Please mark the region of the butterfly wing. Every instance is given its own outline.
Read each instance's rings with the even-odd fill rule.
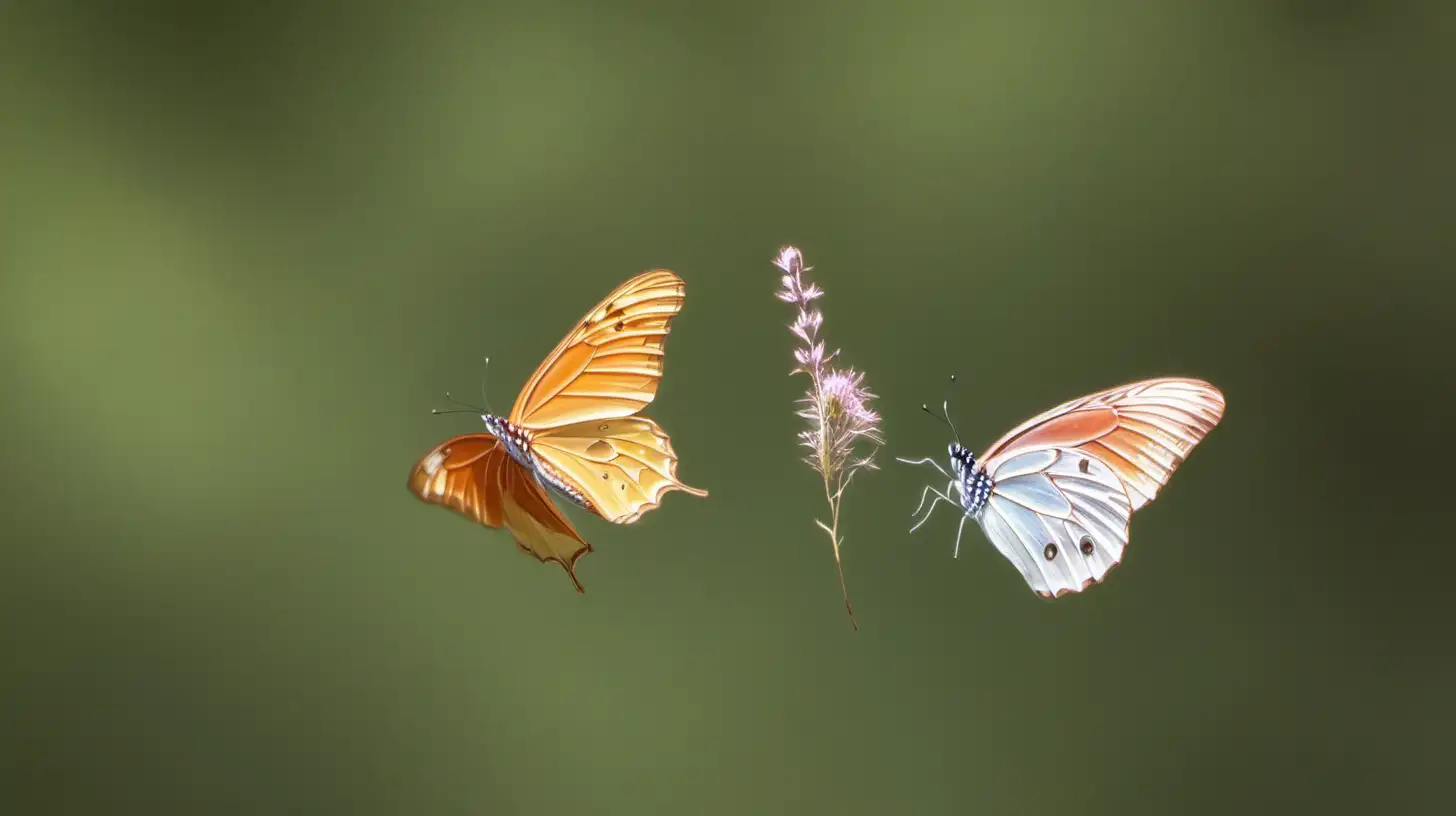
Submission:
[[[1046,598],[1079,591],[1103,579],[1106,573],[1120,562],[1127,542],[1132,505],[1119,478],[1108,465],[1081,451],[1052,449],[1027,453],[1007,461],[1000,470],[1014,474],[995,481],[979,521],[988,538],[1017,569],[1033,590]]]
[[[707,491],[689,487],[676,478],[678,461],[667,434],[652,420],[640,416],[573,424],[538,433],[532,440],[532,450],[543,468],[577,488],[590,502],[589,508],[609,521],[622,524],[634,522],[644,513],[658,506],[666,492],[681,490],[697,496],[708,496]]]
[[[543,562],[556,562],[564,568],[579,592],[585,591],[573,570],[579,556],[592,551],[591,545],[582,538],[549,497],[536,477],[511,459],[503,470],[503,505],[505,524],[515,538],[520,549]]]
[[[991,542],[1013,563],[1036,592],[1049,598],[1079,591],[1098,581],[1123,558],[1131,513],[1151,501],[1193,449],[1222,418],[1226,401],[1216,388],[1199,380],[1167,378],[1134,383],[1074,400],[1025,422],[991,447],[982,459],[993,488],[980,522]]]
[[[510,423],[535,432],[569,425],[628,417],[642,409],[654,398],[663,372],[664,342],[672,320],[684,306],[685,282],[667,269],[642,273],[618,287],[582,319],[537,369],[519,395],[509,415]]]
[[[1134,511],[1153,499],[1186,456],[1222,418],[1226,400],[1214,386],[1200,380],[1165,378],[1129,384],[1068,402],[1021,425],[995,443],[981,458],[993,480],[1000,465],[1024,452],[1049,448],[1080,449],[1113,468],[1126,487]]]
[[[412,470],[408,483],[410,490],[424,501],[450,508],[487,527],[508,529],[521,550],[544,562],[555,561],[565,569],[579,592],[584,590],[574,572],[575,560],[592,549],[551,501],[533,475],[508,455],[503,445],[492,434],[468,434],[451,439],[434,448]]]

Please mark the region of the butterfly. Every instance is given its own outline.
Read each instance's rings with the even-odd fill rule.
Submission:
[[[454,437],[435,447],[414,466],[407,487],[422,500],[450,508],[490,528],[506,528],[521,550],[542,561],[560,563],[580,593],[584,590],[574,571],[577,559],[593,550],[550,498],[549,490],[611,522],[628,525],[659,504],[665,494],[676,489],[704,498],[708,492],[685,485],[676,476],[678,462],[668,435],[653,420],[635,415],[653,400],[663,373],[665,337],[684,302],[685,282],[670,270],[652,270],[636,276],[616,288],[572,329],[529,378],[506,418],[480,411],[487,432]]]
[[[1162,378],[1129,384],[1070,401],[1023,423],[996,442],[978,459],[961,444],[944,403],[942,420],[957,438],[949,446],[950,474],[931,458],[897,460],[912,465],[930,464],[950,480],[943,491],[926,485],[912,518],[919,513],[929,495],[935,496],[912,532],[923,524],[942,500],[960,508],[963,513],[956,539],[956,555],[966,520],[975,519],[995,547],[1015,566],[1034,592],[1049,599],[1084,590],[1120,563],[1129,539],[1130,514],[1152,500],[1191,451],[1221,420],[1226,402],[1218,389],[1198,379]]]

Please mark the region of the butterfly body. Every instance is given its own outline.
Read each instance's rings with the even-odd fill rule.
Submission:
[[[956,554],[966,519],[974,519],[999,552],[1016,567],[1033,591],[1047,599],[1081,591],[1098,582],[1121,561],[1128,540],[1131,514],[1152,500],[1189,453],[1223,417],[1224,395],[1206,382],[1180,378],[1165,378],[1128,384],[1065,403],[1022,424],[991,446],[979,459],[958,443],[950,444],[950,473],[932,459],[899,460],[911,464],[931,464],[949,479],[944,492],[928,485],[922,493],[921,507],[933,492],[935,499],[912,531],[924,523],[940,500],[961,507],[962,517],[956,540]]]
[[[481,417],[489,432],[496,437],[508,456],[530,472],[540,484],[582,508],[592,512],[597,512],[588,498],[579,490],[570,484],[561,474],[548,463],[534,454],[531,449],[531,432],[510,423],[506,418],[484,413]]]
[[[955,477],[953,485],[964,515],[978,519],[983,511],[990,494],[992,484],[984,469],[980,467],[971,451],[957,443],[951,443],[949,447],[951,470]]]
[[[487,527],[505,527],[523,552],[562,565],[580,592],[573,564],[592,548],[550,500],[551,491],[609,522],[628,525],[659,505],[665,493],[678,490],[705,497],[708,492],[687,486],[675,477],[678,462],[666,432],[652,420],[635,414],[653,400],[662,375],[665,339],[671,321],[683,307],[684,281],[668,270],[652,270],[628,280],[588,313],[535,371],[506,417],[481,413],[486,432],[458,436],[439,445],[414,466],[407,486],[422,500],[451,508]]]
[[[526,430],[512,424],[504,418],[489,414],[482,414],[481,418],[488,431],[497,438],[504,447],[506,453],[517,462],[535,471],[536,465],[529,452],[530,435]]]

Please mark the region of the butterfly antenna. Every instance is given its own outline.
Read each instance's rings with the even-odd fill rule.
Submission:
[[[495,413],[488,398],[486,389],[490,360],[489,356],[484,357],[484,367],[480,384],[480,389],[483,403],[486,408],[486,412],[493,414]]]
[[[920,409],[930,416],[950,428],[958,444],[960,444],[960,440],[957,432],[953,424],[949,421],[948,416],[935,414],[933,410],[929,408],[928,404],[922,404]]]
[[[436,415],[462,413],[470,413],[479,415],[487,412],[483,409],[460,401],[454,398],[450,392],[446,392],[445,396],[448,401],[460,407],[460,409],[449,409],[445,410],[437,409],[432,409],[432,414]]]
[[[947,426],[952,432],[957,444],[962,444],[957,430],[949,416],[948,409],[948,398],[942,402],[942,414],[938,415],[926,404],[922,404],[921,409],[929,415]],[[953,374],[950,379],[952,384],[956,381]]]
[[[949,392],[954,386],[956,382],[956,375],[951,373],[947,390],[947,395],[942,404],[942,409],[945,422],[952,431],[957,443],[961,445],[961,441],[958,432],[949,416],[948,407],[948,402]]]

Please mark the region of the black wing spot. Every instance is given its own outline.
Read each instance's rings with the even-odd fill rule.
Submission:
[[[1090,462],[1086,459],[1082,459],[1079,463],[1079,471],[1084,474],[1089,473],[1090,469]]]
[[[619,320],[615,325],[614,328],[615,331],[622,331],[624,327],[624,322]]]
[[[1094,544],[1091,538],[1085,535],[1081,540],[1080,545],[1081,552],[1085,555],[1089,556],[1093,554],[1094,550]]]
[[[1056,557],[1058,553],[1058,549],[1055,543],[1048,543],[1044,550],[1044,556],[1047,561],[1053,561]]]

